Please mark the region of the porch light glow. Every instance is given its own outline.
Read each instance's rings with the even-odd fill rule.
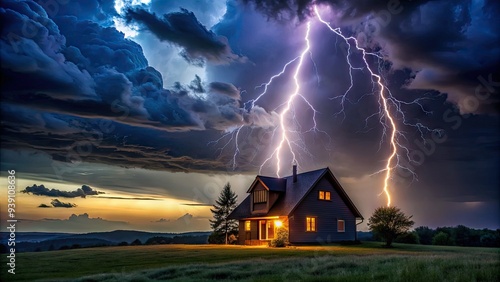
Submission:
[[[275,225],[278,229],[279,228],[282,226],[282,221],[278,220],[275,220]]]

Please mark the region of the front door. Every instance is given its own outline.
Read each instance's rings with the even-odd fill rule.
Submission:
[[[259,232],[260,238],[258,239],[263,240],[274,239],[275,235],[275,225],[273,220],[260,220],[259,223]]]
[[[267,239],[267,235],[266,220],[260,220],[259,222],[260,240],[265,240]]]
[[[268,221],[267,222],[267,238],[270,239],[274,239],[275,227],[274,220],[270,220]]]

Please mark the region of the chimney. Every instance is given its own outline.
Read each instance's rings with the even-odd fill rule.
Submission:
[[[293,164],[293,183],[296,183],[297,181],[297,165],[295,164]]]

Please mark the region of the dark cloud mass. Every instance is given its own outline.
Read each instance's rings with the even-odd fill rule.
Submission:
[[[20,192],[40,196],[59,197],[70,198],[74,198],[79,197],[84,198],[87,196],[95,195],[104,194],[104,192],[97,191],[93,189],[87,185],[82,185],[82,187],[77,189],[73,191],[63,191],[56,189],[51,189],[47,188],[43,185],[38,185],[34,184],[33,186],[29,186]]]
[[[125,16],[128,22],[134,21],[144,26],[151,32],[161,40],[173,43],[183,48],[181,54],[185,59],[194,64],[202,66],[205,60],[212,63],[221,64],[225,64],[237,61],[243,62],[245,58],[233,53],[225,38],[217,35],[211,31],[207,30],[197,19],[193,12],[181,8],[181,12],[168,13],[160,17],[141,8],[135,9],[128,9]]]
[[[469,0],[453,1],[374,1],[358,0],[354,1],[334,0],[297,0],[283,1],[261,0],[245,0],[270,17],[278,20],[298,17],[301,21],[314,16],[313,5],[320,7],[320,11],[328,14],[327,6],[331,8],[330,17],[340,25],[350,27],[353,32],[366,43],[369,48],[378,49],[382,48],[387,60],[391,62],[394,69],[412,69],[413,75],[407,79],[406,87],[411,89],[436,90],[447,95],[449,101],[456,105],[462,114],[471,113],[500,113],[500,94],[498,90],[500,78],[498,67],[500,60],[500,20],[498,16],[500,5],[499,1],[473,1]]]
[[[43,7],[32,1],[1,1],[0,19],[2,26],[1,52],[2,68],[2,144],[2,148],[42,150],[50,154],[54,160],[69,162],[74,148],[80,144],[90,142],[93,147],[90,154],[77,154],[86,161],[180,171],[194,168],[203,169],[211,160],[201,160],[191,161],[193,155],[214,156],[204,151],[196,152],[190,148],[170,150],[171,143],[194,143],[190,134],[181,135],[176,133],[196,130],[206,130],[227,131],[244,124],[267,128],[272,125],[275,115],[260,108],[248,112],[241,107],[240,91],[232,83],[222,82],[205,83],[198,76],[191,85],[179,85],[170,90],[164,88],[162,75],[148,64],[140,45],[124,37],[124,34],[109,25],[116,14],[102,12],[111,9],[107,2],[97,1],[71,1],[66,5],[57,5],[58,9],[45,11]],[[232,53],[222,38],[207,30],[197,21],[193,13],[183,11],[168,16],[176,29],[182,30],[185,25],[191,26],[189,30],[174,36],[190,56],[201,56],[209,61],[227,62],[242,59]],[[176,135],[164,133],[168,139],[148,146],[141,138],[130,138],[131,134],[159,136],[157,132],[139,133],[143,128],[172,132]],[[154,162],[147,156],[150,149],[156,158],[164,153],[161,165],[150,165]],[[199,148],[207,146],[203,139],[197,139]],[[116,140],[124,142],[116,148]],[[211,168],[225,166],[219,163]],[[157,149],[160,144],[167,149]],[[125,160],[137,159],[129,163]]]
[[[76,204],[71,203],[61,202],[61,201],[57,199],[53,199],[51,202],[51,205],[56,208],[73,208],[77,206]]]

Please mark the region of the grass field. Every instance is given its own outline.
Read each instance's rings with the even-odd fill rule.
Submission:
[[[93,248],[33,253],[21,253],[16,256],[16,275],[7,274],[5,254],[1,256],[2,272],[0,276],[2,281],[28,281],[39,280],[56,281],[154,281],[159,280],[184,281],[370,281],[500,281],[500,249],[484,248],[447,247],[395,244],[395,248],[390,249],[382,248],[381,243],[365,242],[361,245],[349,246],[332,246],[277,248],[238,246],[189,245],[161,245]]]

